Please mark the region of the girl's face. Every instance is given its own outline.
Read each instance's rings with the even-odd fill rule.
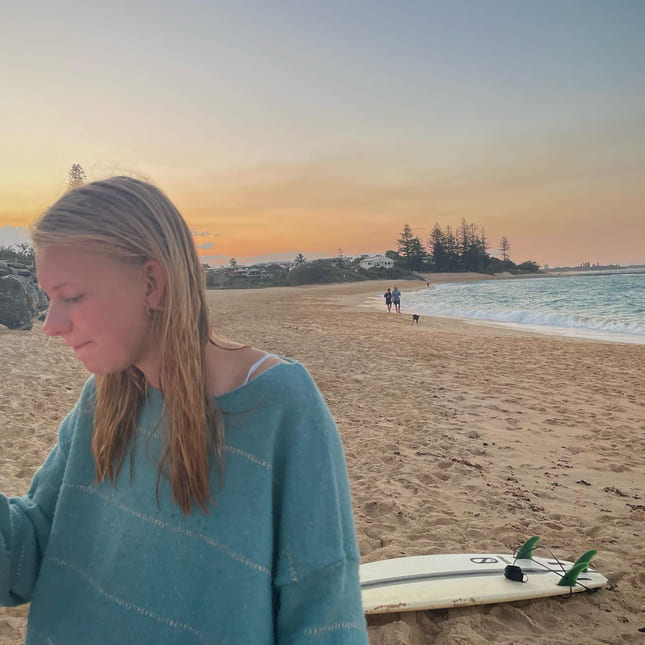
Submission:
[[[61,246],[45,246],[36,249],[37,274],[40,285],[52,300],[43,329],[48,336],[60,336],[72,349],[89,372],[101,375],[122,371],[133,365],[142,369],[154,363],[154,344],[150,337],[151,324],[146,312],[147,297],[150,287],[145,277],[144,265],[130,265],[105,255]]]

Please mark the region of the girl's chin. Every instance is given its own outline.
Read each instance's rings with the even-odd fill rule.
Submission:
[[[136,364],[122,355],[119,359],[114,356],[100,356],[96,346],[90,350],[91,344],[81,347],[79,351],[75,352],[77,358],[87,371],[96,376],[106,376],[112,374],[120,373],[128,369]]]
[[[79,358],[79,360],[88,372],[96,376],[106,376],[112,374],[123,372],[128,366],[123,366],[111,364],[109,365],[96,363],[90,359],[84,359]]]

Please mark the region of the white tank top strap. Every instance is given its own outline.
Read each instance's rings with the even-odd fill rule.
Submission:
[[[246,378],[243,385],[247,384],[255,371],[267,360],[274,357],[274,354],[265,354],[253,364],[250,368]]]

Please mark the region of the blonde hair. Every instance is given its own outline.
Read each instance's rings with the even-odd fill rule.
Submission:
[[[157,488],[162,474],[169,478],[174,500],[188,515],[194,500],[205,513],[210,500],[209,475],[212,455],[222,474],[224,443],[222,418],[207,391],[206,347],[212,334],[202,269],[190,230],[179,212],[166,195],[153,185],[131,177],[119,176],[78,187],[65,193],[32,227],[32,238],[37,248],[50,245],[78,246],[103,253],[128,263],[159,262],[166,274],[166,289],[160,308],[153,311],[151,322],[160,354],[160,387],[165,401],[161,423],[165,426],[164,449],[159,465]],[[122,372],[96,376],[97,392],[92,442],[97,482],[108,476],[113,484],[118,475],[135,433],[139,408],[145,392],[145,377],[136,367],[132,366]]]

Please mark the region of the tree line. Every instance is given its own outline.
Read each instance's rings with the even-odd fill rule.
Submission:
[[[449,225],[443,228],[436,222],[425,245],[408,224],[405,224],[397,242],[397,251],[387,251],[386,255],[394,260],[396,264],[410,271],[455,272],[469,272],[492,273],[507,271],[537,272],[540,266],[532,260],[517,265],[510,258],[510,244],[506,236],[502,237],[497,248],[500,258],[489,253],[490,247],[484,229],[463,219],[455,231]]]
[[[28,242],[22,242],[0,246],[0,260],[11,262],[18,262],[30,266],[34,264],[34,250],[32,245]]]

